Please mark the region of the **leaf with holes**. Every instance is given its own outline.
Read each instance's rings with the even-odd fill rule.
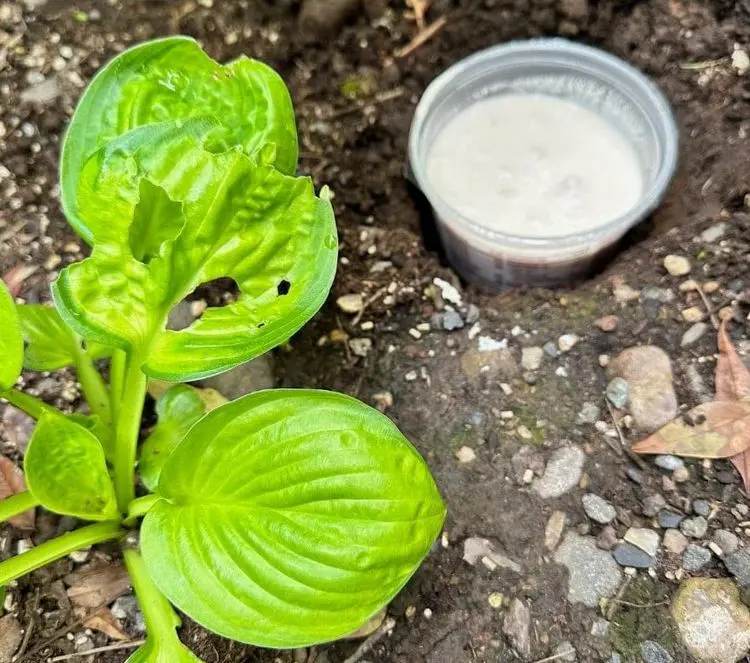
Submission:
[[[153,492],[156,488],[161,470],[169,456],[193,425],[206,413],[207,409],[199,391],[187,385],[179,384],[173,386],[161,396],[156,405],[158,420],[157,424],[142,445],[139,464],[139,475],[146,488]]]
[[[635,444],[632,448],[635,453],[658,454],[674,454],[680,456],[704,458],[727,458],[743,452],[750,446],[750,401],[715,401],[697,406],[683,417],[673,420],[649,437]]]
[[[169,123],[136,129],[94,155],[82,170],[78,192],[79,212],[93,233],[94,245],[92,257],[64,269],[52,287],[56,303],[65,321],[86,339],[129,350],[140,359],[148,376],[175,381],[193,380],[219,373],[250,359],[289,339],[318,309],[325,300],[335,272],[337,243],[334,219],[329,200],[316,198],[310,179],[289,177],[270,166],[257,163],[237,149],[219,153],[212,151],[218,124],[207,120],[191,120],[182,124]],[[210,308],[186,330],[174,331],[165,329],[169,311],[202,283],[228,276],[238,283],[240,294],[236,301],[223,307]]]
[[[39,420],[32,436],[25,456],[24,467],[28,488],[34,497],[47,509],[56,513],[93,521],[113,520],[119,517],[114,489],[108,473],[104,452],[100,442],[94,434],[73,420],[55,413],[45,413]]]
[[[24,350],[20,324],[15,303],[4,283],[0,280],[0,391],[11,388],[21,374]]]
[[[75,364],[77,354],[83,351],[80,338],[68,327],[54,308],[42,305],[19,305],[18,310],[23,336],[26,346],[24,365],[28,369],[36,371],[53,371]],[[107,357],[111,352],[107,347],[92,342],[88,347],[89,354],[95,359]]]
[[[222,125],[214,138],[216,150],[236,145],[245,154],[272,164],[284,173],[293,174],[296,168],[298,152],[294,114],[289,93],[282,79],[267,65],[243,56],[223,66],[208,57],[194,40],[186,37],[170,37],[138,45],[120,54],[103,68],[88,87],[78,105],[65,137],[61,161],[61,195],[64,210],[71,224],[84,239],[91,242],[95,234],[85,213],[80,209],[79,176],[87,160],[101,148],[132,129],[166,121],[183,121],[193,118],[213,118]]]
[[[145,562],[157,586],[179,609],[210,630],[242,642],[276,648],[299,647],[338,638],[354,632],[391,600],[415,571],[440,531],[446,511],[429,470],[420,455],[385,416],[352,398],[329,392],[301,390],[279,390],[254,393],[215,409],[194,426],[168,459],[159,478],[158,495],[163,498],[144,517],[141,542]]]

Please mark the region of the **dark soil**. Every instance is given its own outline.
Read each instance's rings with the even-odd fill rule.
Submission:
[[[617,533],[639,517],[641,497],[661,488],[661,473],[649,468],[643,487],[624,479],[625,457],[617,456],[593,428],[574,424],[583,401],[599,402],[606,382],[597,357],[648,341],[664,348],[673,359],[680,403],[696,404],[700,391],[687,374],[694,366],[711,392],[715,344],[710,332],[696,345],[681,350],[681,307],[702,304],[695,294],[680,293],[675,303],[617,305],[612,295],[613,279],[621,276],[632,288],[678,286],[661,267],[663,255],[674,252],[691,257],[695,279],[720,281],[722,288],[710,297],[717,310],[750,285],[747,273],[750,227],[745,200],[750,181],[747,136],[750,126],[750,77],[740,77],[730,63],[734,44],[750,44],[750,5],[741,1],[434,0],[427,21],[447,16],[446,27],[406,58],[394,58],[394,51],[409,42],[416,29],[400,1],[372,0],[337,35],[317,43],[298,29],[299,2],[291,0],[242,0],[223,2],[109,0],[0,3],[0,274],[17,265],[37,267],[25,280],[21,294],[28,301],[46,300],[56,268],[80,257],[81,245],[59,212],[56,176],[60,138],[83,85],[107,59],[133,42],[179,32],[197,37],[212,56],[223,61],[244,52],[276,67],[289,84],[297,110],[302,151],[300,169],[333,189],[341,244],[341,266],[329,305],[289,346],[277,352],[278,384],[338,389],[372,403],[377,392],[391,392],[394,402],[388,413],[421,450],[434,471],[449,508],[445,547],[439,544],[388,612],[398,620],[394,631],[363,658],[373,663],[452,663],[518,660],[502,636],[502,616],[486,600],[494,592],[526,598],[531,606],[533,659],[548,657],[563,639],[573,642],[580,661],[609,660],[610,644],[590,634],[595,612],[567,604],[566,570],[552,563],[543,547],[545,523],[553,508],[566,510],[574,528],[589,530],[577,492],[551,504],[515,484],[510,458],[524,442],[500,415],[510,409],[543,448],[569,438],[586,448],[589,489],[612,501],[622,514]],[[534,386],[510,376],[511,394],[504,393],[498,381],[465,374],[460,360],[470,345],[466,332],[408,335],[437,309],[429,286],[436,275],[458,283],[434,251],[434,237],[422,238],[419,212],[402,176],[409,124],[419,95],[437,73],[471,52],[510,39],[558,33],[608,49],[654,77],[674,105],[682,136],[681,169],[669,195],[642,239],[617,257],[604,274],[577,287],[558,290],[515,290],[493,295],[467,288],[463,297],[481,309],[482,334],[511,338],[514,326],[537,334],[532,341],[539,344],[576,332],[584,341],[558,362],[546,361]],[[207,663],[312,661],[315,654],[267,652],[223,641],[188,623],[181,636]],[[462,540],[470,535],[491,538],[523,566],[523,576],[471,567],[462,560]],[[671,500],[697,495],[722,502],[741,499],[739,483],[723,485],[715,477],[729,465],[719,462],[709,468],[691,464],[691,478]],[[55,568],[37,573],[13,591],[25,626],[41,586],[43,614],[55,613],[45,590],[67,570]],[[334,299],[352,291],[376,297],[361,319],[373,327],[366,331],[339,312]],[[61,94],[49,103],[22,103],[20,94],[35,81],[35,71],[58,79]],[[662,637],[648,624],[641,632],[625,614],[621,624],[613,617],[616,644]],[[31,651],[73,618],[59,615],[36,626],[26,650]],[[722,245],[703,245],[695,235],[721,218],[731,227]],[[343,643],[316,649],[318,663],[343,661],[357,644]],[[352,356],[342,335],[372,338],[373,348],[367,357]],[[660,600],[677,586],[664,577],[666,562],[646,595]],[[593,327],[594,319],[612,312],[621,318],[615,334],[603,334]],[[35,662],[72,650],[64,637],[27,660]],[[464,444],[476,449],[477,461],[467,465],[456,463],[455,450]],[[97,656],[96,663],[123,663],[126,652]],[[667,639],[677,660],[688,660],[673,636]],[[558,365],[566,367],[566,379],[554,374]]]

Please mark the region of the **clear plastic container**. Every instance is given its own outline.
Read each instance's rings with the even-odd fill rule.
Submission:
[[[660,202],[676,170],[678,151],[678,132],[669,103],[652,81],[632,66],[604,51],[562,39],[544,38],[502,44],[477,53],[453,65],[430,84],[416,108],[409,136],[409,176],[424,194],[431,205],[447,258],[466,280],[495,288],[516,285],[557,285],[585,277],[603,258],[608,256],[625,233],[649,215]],[[530,93],[551,95],[580,104],[598,113],[619,129],[634,146],[643,172],[644,190],[640,202],[624,215],[585,232],[553,237],[526,237],[498,232],[464,216],[451,207],[429,181],[425,167],[431,144],[448,121],[471,104],[492,96],[513,93]]]

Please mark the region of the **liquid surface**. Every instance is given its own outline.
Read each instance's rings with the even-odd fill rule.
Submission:
[[[563,236],[592,229],[619,217],[637,204],[643,191],[643,176],[634,148],[622,134],[606,120],[591,110],[565,100],[540,94],[510,94],[477,102],[450,120],[437,136],[427,156],[427,177],[442,198],[453,208],[482,226],[508,234],[526,237]]]

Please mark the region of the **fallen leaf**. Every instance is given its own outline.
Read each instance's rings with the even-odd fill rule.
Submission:
[[[3,274],[2,279],[5,283],[9,291],[13,297],[17,297],[21,290],[25,280],[40,268],[37,266],[25,263],[18,263]]]
[[[750,445],[750,401],[716,401],[700,405],[689,412],[683,417],[673,420],[649,437],[634,445],[632,449],[635,453],[658,454],[672,454],[680,456],[704,458],[729,458],[745,451]]]
[[[212,388],[200,388],[190,385],[186,385],[198,393],[199,397],[206,407],[207,413],[228,402],[228,399],[218,391]],[[173,383],[154,379],[150,379],[148,385],[148,392],[151,397],[157,400],[170,388],[175,384]]]
[[[4,456],[0,455],[0,500],[5,499],[14,495],[24,492],[26,488],[25,480],[22,472],[11,460]],[[9,522],[15,527],[22,530],[34,530],[35,526],[35,509],[31,509],[10,519]]]
[[[750,372],[744,365],[729,337],[726,327],[726,321],[723,321],[718,334],[719,357],[717,361],[716,376],[716,399],[722,401],[740,400],[750,398]]]
[[[717,398],[721,400],[737,400],[750,398],[750,372],[744,365],[729,337],[727,330],[727,324],[724,320],[719,331],[718,338],[719,357],[717,362],[716,375],[716,390]],[[750,492],[750,452],[746,451],[729,459],[741,475],[746,492]]]
[[[124,631],[122,625],[114,616],[108,608],[102,608],[90,615],[81,622],[84,627],[102,632],[113,640],[126,641],[130,639],[130,635]],[[82,618],[86,614],[84,608],[79,608],[74,612],[78,618]]]
[[[96,609],[110,604],[116,599],[129,591],[131,586],[130,579],[124,566],[120,563],[103,563],[97,562],[84,569],[65,576],[64,581],[68,586],[67,594],[74,606],[89,609]]]

